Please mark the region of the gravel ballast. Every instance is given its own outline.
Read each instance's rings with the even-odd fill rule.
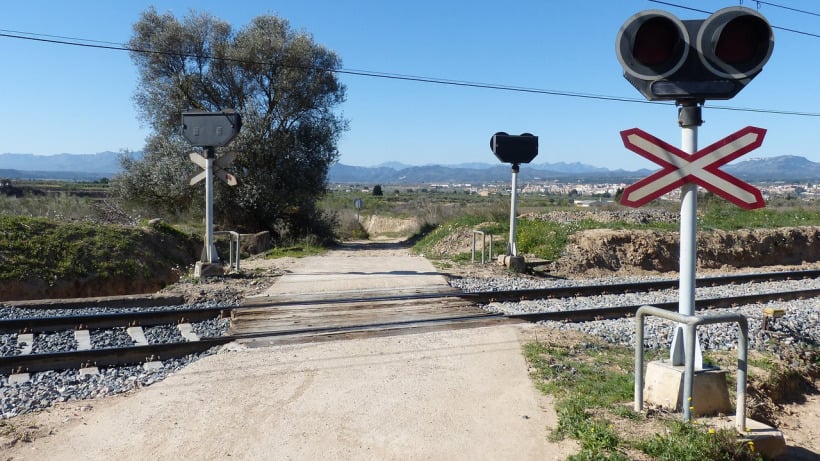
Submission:
[[[211,350],[177,359],[164,360],[159,368],[147,370],[142,365],[100,368],[98,374],[82,374],[77,370],[51,371],[31,374],[29,382],[9,384],[8,376],[0,375],[0,419],[46,408],[56,402],[86,399],[118,394],[158,382],[201,357],[216,353],[216,347]],[[212,307],[229,307],[214,303],[204,303],[179,306],[167,306],[152,308],[109,308],[105,307],[82,309],[24,309],[0,306],[0,318],[23,318],[62,315],[90,314]],[[72,331],[37,334],[34,336],[33,353],[74,351],[78,347]],[[99,349],[132,346],[134,342],[124,328],[90,330],[92,348]],[[156,344],[185,341],[174,324],[144,328],[144,332],[149,344]],[[217,337],[225,334],[229,324],[228,319],[213,319],[192,323],[194,332],[201,337]],[[19,351],[16,334],[0,334],[0,356],[18,355]]]
[[[814,298],[805,300],[779,301],[722,309],[718,311],[739,313],[747,317],[749,324],[750,348],[771,352],[783,358],[802,354],[798,347],[816,347],[820,332],[820,307]],[[633,305],[650,305],[678,301],[678,289],[670,289],[651,292],[596,296],[492,303],[483,307],[488,311],[508,314],[517,313],[551,312]],[[451,280],[450,284],[469,292],[561,287],[578,285],[623,284],[671,279],[661,277],[637,277],[592,279],[582,281],[517,279],[513,281],[503,278],[468,278]],[[782,281],[751,283],[698,288],[695,295],[699,299],[730,297],[753,294],[816,289],[820,288],[820,278]],[[599,337],[613,344],[633,347],[635,339],[635,318],[571,323],[544,321],[542,325],[561,330],[575,330]],[[737,348],[738,332],[736,323],[722,323],[698,327],[699,342],[704,350],[733,350]],[[669,348],[673,329],[669,321],[651,316],[645,319],[645,347],[657,349]],[[765,308],[783,309],[785,315],[770,322],[768,330],[761,330]],[[708,310],[698,310],[695,315],[708,315]]]

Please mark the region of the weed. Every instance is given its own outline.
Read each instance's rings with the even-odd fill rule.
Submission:
[[[296,245],[284,247],[276,247],[269,250],[263,256],[268,259],[272,259],[286,257],[294,257],[298,258],[322,254],[327,251],[326,248],[309,244],[303,245]]]
[[[675,421],[661,421],[666,427],[665,435],[652,435],[646,438],[634,435],[640,431],[631,431],[623,436],[616,427],[636,428],[651,423],[645,417],[630,410],[625,403],[631,402],[634,382],[632,370],[634,355],[631,349],[592,342],[579,341],[570,345],[550,345],[540,342],[527,343],[524,347],[524,354],[533,371],[532,375],[539,389],[555,396],[558,422],[550,435],[551,440],[570,438],[578,440],[581,448],[579,453],[568,458],[573,461],[594,460],[628,460],[636,450],[660,460],[762,460],[751,445],[739,442],[737,434],[730,430],[716,431],[690,423]]]

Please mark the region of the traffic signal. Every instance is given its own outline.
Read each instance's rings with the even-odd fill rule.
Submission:
[[[753,10],[741,7],[730,7],[719,10],[703,20],[681,20],[670,13],[660,10],[646,10],[633,15],[621,26],[616,39],[616,54],[624,70],[624,76],[647,100],[723,100],[732,98],[758,74],[771,56],[774,44],[773,30],[764,16]]]
[[[182,134],[193,146],[204,147],[219,147],[227,145],[238,134],[242,124],[240,114],[231,109],[228,109],[216,112],[210,112],[199,110],[186,111],[182,113]]]
[[[498,132],[491,137],[490,144],[491,149],[496,157],[503,162],[514,164],[528,163],[534,159],[538,153],[538,137],[529,133],[525,133],[521,135],[509,135],[504,132]]]

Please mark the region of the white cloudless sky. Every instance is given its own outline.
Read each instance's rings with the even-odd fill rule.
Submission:
[[[614,50],[616,33],[628,16],[645,9],[664,9],[683,19],[705,18],[705,14],[645,0],[427,1],[274,0],[263,2],[233,2],[206,0],[107,1],[101,0],[52,1],[30,0],[23,2],[2,1],[0,34],[13,35],[23,32],[122,43],[128,42],[140,13],[153,4],[160,13],[171,11],[180,19],[192,10],[210,13],[240,28],[262,14],[275,14],[289,20],[293,29],[309,31],[317,42],[340,54],[343,68],[565,92],[643,99],[624,78]],[[339,143],[340,163],[368,166],[394,161],[415,165],[497,161],[488,147],[493,132],[538,134],[540,151],[534,162],[578,162],[615,169],[657,168],[654,164],[623,148],[618,132],[637,126],[674,145],[681,143],[676,108],[671,104],[656,105],[456,86],[339,74],[347,89],[347,101],[338,109],[351,124]],[[0,153],[79,154],[141,149],[148,131],[138,120],[132,98],[137,84],[137,72],[127,52],[37,42],[0,36]],[[820,4],[814,0],[733,1],[707,0],[669,0],[676,4],[709,11],[740,4],[760,10],[775,28],[775,50],[765,69],[734,100],[706,102],[698,147],[703,147],[749,124],[769,129],[762,147],[742,158],[797,154],[820,163],[820,117],[723,110],[711,106],[790,111],[820,114],[819,66],[820,44],[820,15]],[[805,10],[798,12],[770,4]]]

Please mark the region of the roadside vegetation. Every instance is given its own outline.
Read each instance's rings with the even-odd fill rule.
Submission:
[[[632,411],[634,376],[634,352],[628,348],[613,346],[579,334],[576,338],[555,340],[537,340],[524,346],[525,357],[530,365],[531,375],[541,392],[554,396],[558,422],[549,436],[554,440],[569,438],[578,441],[580,451],[567,459],[574,461],[608,460],[615,461],[641,459],[688,461],[713,460],[739,461],[764,459],[760,453],[755,452],[754,444],[740,440],[734,429],[719,429],[694,419],[691,423],[682,421],[679,414],[654,413],[650,416]]]

